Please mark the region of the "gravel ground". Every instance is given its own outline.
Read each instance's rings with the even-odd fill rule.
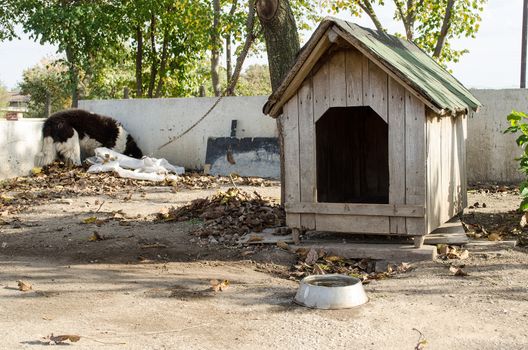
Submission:
[[[525,329],[528,321],[528,255],[525,248],[505,249],[496,246],[470,253],[470,258],[462,261],[438,261],[415,264],[413,270],[389,279],[374,281],[364,287],[370,298],[369,303],[356,309],[327,311],[302,308],[291,303],[297,287],[297,282],[278,277],[276,272],[286,270],[296,258],[276,247],[268,247],[251,256],[242,256],[241,249],[191,243],[194,222],[170,223],[154,223],[151,218],[161,210],[212,194],[217,190],[185,190],[175,193],[164,187],[148,187],[130,197],[124,189],[122,194],[56,198],[16,214],[1,217],[11,224],[0,226],[0,306],[1,349],[36,349],[47,346],[40,338],[50,334],[79,334],[82,338],[70,347],[81,349],[291,349],[313,348],[334,349],[415,349],[421,331],[427,343],[424,349],[528,349],[528,336]],[[516,208],[519,199],[515,193],[507,193],[496,198],[488,193],[470,192],[470,202],[487,202],[486,208],[470,209],[470,213],[483,213],[497,217]],[[108,215],[120,209],[128,218],[125,226],[114,220],[98,226],[81,223],[86,217]],[[215,293],[209,289],[211,279],[230,280],[228,290]],[[464,264],[468,277],[455,277],[449,271],[449,264]],[[246,187],[264,195],[278,197],[278,187]],[[33,290],[26,292],[18,291],[16,280],[22,280],[32,284]],[[93,242],[89,240],[94,230],[109,239]]]

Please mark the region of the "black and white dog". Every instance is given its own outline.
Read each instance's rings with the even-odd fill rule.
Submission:
[[[141,158],[143,155],[133,138],[123,127],[120,123],[109,117],[96,114],[80,109],[70,109],[55,113],[46,120],[43,127],[43,137],[42,150],[37,156],[36,163],[40,166],[44,166],[53,162],[56,158],[60,158],[69,164],[81,165],[81,160],[94,155],[94,152],[97,147],[105,147],[134,158]]]

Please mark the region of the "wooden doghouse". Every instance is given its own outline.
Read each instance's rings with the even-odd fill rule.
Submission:
[[[420,248],[426,235],[462,211],[467,204],[466,187],[466,160],[467,116],[478,109],[480,103],[460,82],[411,42],[334,18],[328,18],[323,21],[300,53],[296,62],[279,87],[269,98],[263,112],[273,117],[282,117],[285,157],[285,203],[288,226],[292,228],[296,240],[300,231],[307,230],[370,234],[414,236],[415,245]]]

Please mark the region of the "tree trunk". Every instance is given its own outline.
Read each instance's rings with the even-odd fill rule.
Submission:
[[[143,89],[142,87],[143,83],[142,79],[143,59],[143,35],[140,25],[136,29],[136,38],[137,42],[136,55],[136,97],[142,97],[143,93]]]
[[[151,64],[150,77],[148,89],[148,97],[152,99],[157,73],[157,55],[155,38],[156,24],[156,20],[153,14],[151,19],[150,34],[151,44],[152,56],[152,60]]]
[[[231,35],[227,34],[225,38],[226,56],[226,76],[228,84],[229,84],[232,74],[232,56],[231,39]]]
[[[169,35],[167,30],[165,30],[162,48],[161,60],[159,72],[159,78],[156,90],[155,97],[157,98],[161,97],[161,92],[164,82],[165,77],[168,54],[167,53]]]
[[[70,105],[74,108],[78,108],[79,92],[78,87],[79,83],[78,70],[77,72],[76,61],[74,55],[71,49],[67,47],[66,50],[66,57],[68,62],[69,70],[69,76],[71,91],[72,104]]]
[[[257,0],[256,5],[257,13],[262,27],[266,45],[270,74],[272,89],[274,91],[278,88],[284,76],[289,70],[293,64],[300,47],[297,28],[295,20],[288,0]]]
[[[300,47],[296,23],[288,0],[257,0],[256,5],[257,12],[263,31],[266,43],[272,90],[274,91],[279,87],[282,80],[293,64]],[[284,139],[282,121],[281,117],[277,119],[277,127],[279,140],[281,164],[281,203],[284,204],[285,195],[284,150]]]
[[[219,44],[220,38],[219,33],[220,7],[220,0],[213,0],[213,26],[211,34],[211,42],[212,46],[211,53],[211,73],[212,85],[215,96],[220,96],[221,92],[220,89],[218,69],[219,65]]]
[[[442,50],[446,40],[447,35],[451,25],[452,11],[454,6],[455,0],[448,0],[446,8],[446,12],[444,18],[439,36],[434,50],[433,57],[438,58],[440,57]]]
[[[229,32],[225,35],[226,57],[226,80],[228,85],[230,85],[230,83],[232,75],[232,41],[231,32]],[[232,4],[229,14],[229,18],[232,18],[234,16],[237,6],[238,0],[234,0]],[[227,95],[232,95],[233,93],[228,91]],[[250,5],[251,7],[251,3],[250,1]],[[249,37],[249,32],[248,35]]]

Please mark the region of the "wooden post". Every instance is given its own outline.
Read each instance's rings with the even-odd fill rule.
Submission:
[[[523,0],[523,12],[522,33],[522,37],[521,60],[521,73],[520,88],[526,88],[526,74],[527,52],[528,28],[528,0]]]
[[[129,89],[128,87],[124,87],[123,95],[124,99],[129,99]]]

